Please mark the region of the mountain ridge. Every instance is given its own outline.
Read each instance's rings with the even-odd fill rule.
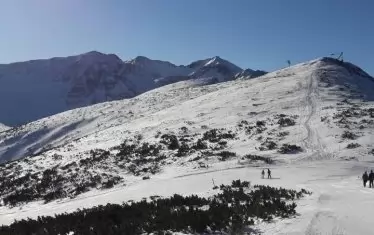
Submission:
[[[0,65],[0,107],[5,108],[0,117],[0,123],[10,126],[16,126],[74,108],[86,106],[97,103],[134,97],[140,94],[163,85],[179,81],[191,79],[212,78],[216,82],[231,80],[238,71],[238,67],[223,59],[216,57],[205,59],[206,63],[200,65],[201,67],[192,68],[187,65],[176,65],[166,61],[153,60],[143,56],[139,56],[131,60],[123,61],[114,54],[106,54],[96,51],[91,51],[79,55],[64,57],[54,57],[50,59],[41,59]]]

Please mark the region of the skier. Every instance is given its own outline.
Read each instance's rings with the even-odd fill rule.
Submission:
[[[271,173],[270,169],[267,170],[268,174],[268,179],[271,179]]]
[[[265,173],[264,168],[261,173],[262,177],[263,180],[265,176]]]
[[[366,184],[368,180],[368,175],[366,171],[365,171],[362,177],[364,187],[366,187]]]
[[[368,178],[369,180],[369,187],[372,188],[374,187],[374,173],[372,169],[371,171]]]

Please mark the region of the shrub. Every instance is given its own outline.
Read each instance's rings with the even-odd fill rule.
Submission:
[[[109,204],[88,209],[83,209],[70,213],[59,214],[52,216],[41,216],[34,220],[29,218],[25,220],[17,221],[8,226],[0,226],[0,234],[66,234],[70,233],[86,235],[91,234],[115,234],[170,234],[170,231],[191,234],[209,233],[208,228],[212,231],[225,234],[242,234],[244,228],[254,224],[253,219],[259,219],[270,222],[274,217],[287,218],[296,215],[296,205],[293,201],[311,193],[305,190],[298,191],[257,185],[251,190],[247,192],[248,182],[236,180],[230,185],[222,185],[219,192],[209,198],[203,198],[195,195],[187,196],[175,195],[168,198],[152,197],[150,201],[144,200],[137,202],[132,201],[121,205]]]
[[[214,129],[207,131],[203,134],[203,138],[201,139],[206,140],[210,142],[215,143],[216,143],[223,139],[233,139],[235,138],[235,134],[229,131],[230,132],[221,132],[221,131],[217,129]]]
[[[149,180],[151,178],[149,176],[145,176],[141,179],[145,180]]]
[[[288,154],[297,153],[303,150],[302,149],[300,146],[287,144],[283,144],[281,148],[280,147],[279,152],[283,154]]]
[[[261,127],[265,126],[266,124],[266,122],[264,121],[257,121],[256,124],[256,126]]]
[[[187,133],[188,132],[188,128],[184,126],[180,128],[183,133]]]
[[[244,158],[249,159],[251,161],[262,161],[268,164],[272,164],[274,162],[271,158],[267,157],[266,157],[255,155],[247,154],[249,155],[245,155]]]
[[[220,161],[224,161],[232,157],[235,157],[236,155],[236,153],[227,151],[223,151],[219,153],[216,154],[220,157],[219,159]]]
[[[282,131],[284,132],[279,132],[278,135],[278,137],[282,137],[290,135],[289,134],[289,132],[287,131]]]
[[[248,188],[250,184],[251,183],[246,181],[242,181],[239,179],[237,180],[233,180],[231,186],[233,188]]]
[[[226,146],[227,145],[227,141],[222,140],[217,143],[222,146]]]
[[[344,139],[348,139],[353,140],[357,139],[358,136],[355,134],[349,131],[344,131],[343,135],[342,133],[342,138]]]
[[[178,150],[177,155],[179,157],[185,156],[190,150],[189,146],[184,142],[183,142],[181,146],[180,146]]]
[[[206,143],[201,139],[198,139],[196,143],[192,148],[196,150],[200,150],[207,149],[208,147]]]
[[[161,143],[162,143],[168,146],[168,149],[173,150],[175,150],[179,148],[180,147],[178,139],[175,135],[171,135],[165,134],[161,136],[162,139]]]
[[[264,151],[262,150],[272,150],[277,148],[277,144],[273,141],[266,141],[262,143],[260,149],[260,150]]]
[[[361,145],[357,143],[351,143],[347,145],[347,149],[352,149],[360,147]]]
[[[282,127],[293,126],[297,123],[292,119],[290,118],[287,118],[282,117],[278,120],[278,124]]]

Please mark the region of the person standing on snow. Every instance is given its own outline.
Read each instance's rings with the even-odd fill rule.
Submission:
[[[369,180],[369,187],[372,188],[374,187],[374,173],[372,169],[371,171],[368,178]]]
[[[364,187],[366,187],[366,183],[367,183],[369,177],[368,176],[367,172],[365,171],[362,177]]]
[[[262,177],[263,180],[265,176],[265,173],[264,168],[261,173]]]
[[[271,179],[271,173],[270,169],[267,170],[268,174],[268,179]]]

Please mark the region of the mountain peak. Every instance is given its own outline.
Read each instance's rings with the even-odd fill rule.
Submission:
[[[319,59],[321,62],[327,64],[340,66],[346,69],[349,73],[363,77],[365,77],[369,78],[373,80],[374,78],[362,69],[359,67],[349,62],[345,62],[334,58],[328,57],[323,57]]]
[[[133,60],[141,62],[139,61],[148,61],[152,60],[147,57],[143,56],[138,56],[133,59]]]
[[[195,61],[188,65],[188,67],[195,69],[206,67],[223,66],[227,67],[236,72],[236,73],[241,71],[242,69],[234,64],[224,59],[219,56],[216,56],[201,60],[199,60]]]
[[[89,51],[91,52],[84,53],[77,56],[76,59],[77,62],[82,62],[90,64],[92,63],[99,62],[109,62],[118,63],[123,61],[116,55],[114,54],[107,54],[96,51]]]
[[[224,60],[219,56],[215,56],[211,58],[213,60],[220,61]]]
[[[106,54],[97,51],[93,50],[94,51],[90,51],[82,54],[82,55],[91,56],[101,56]]]

